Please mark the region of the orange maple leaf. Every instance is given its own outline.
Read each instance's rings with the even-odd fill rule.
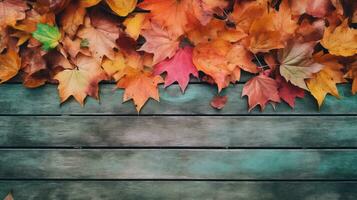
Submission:
[[[233,45],[229,42],[221,39],[217,39],[207,43],[202,43],[198,45],[194,48],[193,61],[195,65],[198,70],[203,72],[213,78],[217,85],[219,91],[228,86],[230,82],[237,82],[240,78],[240,69],[253,73],[257,73],[258,69],[256,65],[252,62],[253,55],[242,46],[238,44]]]
[[[130,68],[126,68],[126,75],[117,83],[117,87],[125,89],[123,100],[124,102],[133,99],[137,111],[140,112],[140,111],[149,98],[159,101],[159,97],[158,84],[163,83],[163,80],[161,76],[154,75],[150,72],[147,72],[129,67]]]

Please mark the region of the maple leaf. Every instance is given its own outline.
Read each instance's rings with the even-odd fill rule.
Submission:
[[[88,40],[88,46],[93,56],[97,61],[97,62],[101,63],[104,56],[108,57],[110,59],[114,59],[114,53],[113,49],[117,47],[116,40],[119,36],[120,30],[117,24],[116,20],[105,14],[98,11],[94,11],[90,13],[90,18],[85,18],[85,27],[84,27],[78,31],[77,36],[84,40]]]
[[[165,82],[164,87],[166,87],[172,84],[177,81],[180,87],[182,92],[184,92],[189,82],[190,76],[191,73],[194,77],[198,77],[198,72],[195,66],[193,65],[192,58],[193,49],[190,47],[186,47],[179,49],[177,52],[171,59],[162,61],[154,67],[154,72],[152,72],[156,75],[162,74],[163,72],[167,72],[167,74],[165,78]]]
[[[151,27],[150,29],[146,29],[142,31],[142,34],[146,40],[146,41],[143,45],[138,51],[143,51],[154,54],[153,63],[153,64],[157,64],[157,63],[166,59],[167,58],[171,58],[176,52],[179,47],[179,42],[178,37],[169,33],[163,29],[158,25],[154,23],[151,23]]]
[[[212,100],[211,101],[210,105],[214,108],[219,110],[223,109],[228,100],[228,96],[214,96]]]
[[[16,51],[11,48],[9,48],[5,54],[0,54],[0,84],[10,79],[16,75],[20,69],[21,65],[21,59]]]
[[[348,21],[346,18],[341,25],[335,28],[331,26],[326,28],[321,43],[324,47],[328,49],[331,54],[339,56],[346,56],[344,57],[351,56],[357,53],[357,29],[350,28],[348,25]]]
[[[137,40],[141,32],[142,27],[146,18],[147,13],[136,13],[134,16],[126,18],[124,22],[123,21],[123,26],[124,24],[126,28],[125,31],[130,37],[136,40]]]
[[[72,95],[83,107],[84,101],[87,96],[88,95],[97,99],[98,99],[98,90],[99,92],[98,83],[101,81],[107,79],[106,74],[94,58],[89,57],[82,55],[78,55],[74,62],[76,66],[71,69],[66,69],[62,71],[55,75],[54,79],[58,80],[59,82],[58,88],[60,97],[61,103],[67,100]]]
[[[353,80],[352,85],[352,93],[354,96],[357,92],[357,61],[353,62],[349,67],[349,70],[348,71],[345,75],[345,78],[351,79]]]
[[[25,19],[26,15],[25,12],[28,8],[28,7],[25,1],[21,0],[2,0],[4,1],[0,1],[0,31],[8,26],[14,26],[18,20],[20,20]]]
[[[286,80],[291,82],[292,84],[297,86],[303,89],[308,90],[307,85],[306,87],[305,79],[311,78],[312,74],[320,71],[323,65],[316,63],[312,58],[313,49],[316,44],[315,42],[300,43],[294,42],[296,43],[289,43],[287,47],[283,49],[278,52],[278,59],[280,63],[280,73]]]
[[[244,39],[242,43],[250,50],[254,53],[263,52],[267,52],[273,49],[280,49],[285,47],[286,43],[294,34],[298,26],[297,21],[292,18],[291,10],[290,9],[285,1],[283,1],[280,6],[279,11],[272,10],[269,12],[265,11],[260,17],[255,19],[250,25],[248,37]]]
[[[280,98],[284,101],[292,108],[296,107],[295,106],[295,99],[298,98],[304,98],[305,94],[305,91],[302,89],[286,81],[282,76],[278,74],[275,78],[279,86],[279,90],[278,88]]]
[[[336,57],[329,54],[323,55],[322,52],[315,55],[315,60],[325,66],[322,70],[317,73],[313,75],[314,76],[307,81],[307,85],[312,95],[314,96],[318,103],[320,108],[327,94],[331,94],[339,99],[339,94],[336,85],[338,83],[343,83],[347,81],[343,77],[344,75],[342,71],[343,65],[339,64]]]
[[[106,0],[106,2],[113,11],[120,16],[126,16],[135,9],[137,2],[137,0]]]
[[[194,48],[193,57],[193,62],[197,69],[203,72],[213,78],[217,85],[219,91],[228,86],[230,82],[237,82],[240,78],[240,69],[253,73],[257,73],[258,69],[256,65],[252,62],[253,55],[249,52],[242,46],[238,44],[233,45],[229,42],[221,39],[217,39],[207,43],[203,43],[199,44]]]
[[[189,15],[193,16],[192,9],[192,0],[179,0],[181,1],[173,0],[145,0],[137,5],[138,7],[146,10],[150,10],[150,18],[156,23],[168,29],[171,34],[180,35],[184,33],[187,26],[189,22]]]
[[[54,26],[51,26],[47,24],[43,24],[39,23],[38,25],[37,23],[37,29],[36,31],[32,33],[33,37],[40,42],[41,42],[43,49],[47,51],[54,48],[59,44],[59,40],[61,39],[61,34],[59,31],[58,27]]]
[[[278,89],[278,83],[273,79],[269,77],[262,73],[261,74],[252,78],[244,85],[242,93],[242,97],[244,96],[248,96],[249,112],[255,107],[259,105],[260,105],[262,112],[269,101],[280,103],[280,99]]]
[[[23,85],[29,88],[33,88],[38,87],[44,84],[48,79],[48,71],[45,60],[42,56],[41,51],[37,48],[25,48],[21,53],[22,62],[21,63],[21,67],[23,71],[25,74],[24,78]]]
[[[158,84],[164,82],[161,76],[154,75],[149,72],[144,72],[144,71],[131,68],[127,68],[126,75],[117,83],[117,87],[125,89],[123,100],[124,102],[128,101],[132,99],[134,102],[137,111],[140,112],[140,111],[149,98],[159,101],[159,97]]]
[[[69,4],[64,11],[60,20],[60,23],[63,28],[64,32],[68,34],[71,38],[72,37],[76,34],[79,27],[79,26],[83,24],[85,15],[86,13],[86,9],[80,5],[80,3],[76,1],[74,1]]]

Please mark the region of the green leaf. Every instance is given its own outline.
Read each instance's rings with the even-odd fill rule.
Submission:
[[[58,27],[54,26],[51,26],[47,24],[43,24],[39,23],[38,25],[37,23],[37,28],[35,32],[32,33],[33,37],[37,40],[42,43],[43,47],[43,49],[47,51],[54,48],[59,44],[59,40],[61,39],[61,34],[59,31]]]

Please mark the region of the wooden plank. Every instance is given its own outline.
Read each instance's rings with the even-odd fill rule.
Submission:
[[[200,84],[194,84],[189,87],[183,96],[177,84],[166,89],[160,88],[161,99],[161,103],[151,100],[140,113],[149,115],[158,114],[168,115],[173,114],[181,115],[204,114],[225,115],[258,114],[357,114],[357,95],[351,97],[350,85],[341,85],[339,88],[342,99],[338,100],[334,97],[328,96],[323,107],[319,110],[314,99],[310,96],[297,100],[296,107],[293,111],[286,103],[279,104],[275,110],[270,106],[262,113],[257,108],[249,114],[247,106],[246,98],[241,98],[242,83],[227,89],[221,94],[229,94],[229,100],[225,108],[220,111],[211,108],[209,104],[210,100],[217,92],[216,87]],[[71,101],[60,106],[56,86],[50,85],[40,88],[31,90],[23,88],[20,84],[6,84],[0,86],[0,115],[15,114],[39,114],[43,115],[62,114],[95,114],[136,115],[138,114],[131,102],[122,104],[122,90],[113,91],[114,85],[108,84],[102,85],[101,90],[101,103],[89,97],[85,107],[81,107],[77,102]]]
[[[57,116],[53,117],[41,116],[0,116],[0,147],[164,147],[240,147],[312,147],[357,147],[357,117],[353,116],[248,116],[235,117],[231,116],[206,116],[202,117],[194,116],[160,116],[156,117],[148,116],[143,117],[133,116]]]
[[[0,154],[0,179],[32,178],[37,179],[74,179],[78,178],[87,179],[219,179],[268,180],[284,179],[285,180],[308,179],[357,179],[357,150],[211,150],[196,150],[156,149],[101,149],[69,150],[47,149],[15,150],[1,149]]]
[[[69,200],[87,200],[91,199],[96,200],[102,199],[109,200],[116,200],[120,199],[125,200],[147,199],[164,200],[230,200],[282,200],[286,199],[293,200],[353,200],[357,199],[357,182],[203,182],[191,181],[193,182],[182,181],[178,182],[166,181],[101,181],[86,182],[84,181],[66,181],[62,182],[48,181],[0,181],[0,200],[12,189],[15,200],[33,200],[46,199],[50,200],[54,199]]]

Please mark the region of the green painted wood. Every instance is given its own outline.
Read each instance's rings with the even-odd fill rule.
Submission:
[[[110,200],[140,200],[144,199],[165,200],[262,200],[353,200],[357,199],[357,182],[257,182],[191,182],[183,181],[179,182],[165,181],[107,181],[103,182],[95,181],[91,182],[69,181],[62,182],[46,181],[0,181],[0,200],[12,189],[15,200],[52,200],[56,199],[65,200],[97,200],[101,199]]]
[[[122,104],[122,90],[113,91],[114,85],[108,84],[102,85],[101,90],[101,99],[100,103],[92,98],[89,98],[84,108],[72,100],[60,106],[59,99],[55,85],[49,85],[36,89],[27,89],[17,84],[6,84],[0,86],[0,114],[4,115],[9,114],[39,114],[43,115],[54,114],[110,114],[125,115],[129,114],[138,115],[131,102]],[[211,108],[209,104],[210,100],[217,92],[216,88],[212,86],[200,84],[194,84],[189,86],[184,96],[180,91],[179,87],[174,85],[166,89],[160,88],[161,99],[161,103],[151,100],[142,111],[141,114],[163,114],[167,115],[174,114],[182,115],[199,114],[206,114],[223,115],[228,114],[232,115],[239,114],[262,114],[257,108],[250,113],[248,111],[246,98],[240,98],[243,85],[239,84],[228,88],[221,94],[229,94],[229,99],[227,105],[223,110],[219,111]],[[293,111],[286,103],[279,104],[275,110],[269,105],[263,114],[357,114],[357,95],[351,97],[350,85],[340,85],[339,89],[342,99],[338,100],[334,97],[328,96],[323,107],[319,111],[315,101],[310,95],[303,99],[298,99],[296,107]]]
[[[202,117],[194,116],[160,116],[156,117],[148,116],[58,116],[53,117],[43,116],[0,116],[0,147],[75,147],[160,147],[164,146],[171,147],[289,147],[357,147],[357,117],[353,116],[248,116],[235,117],[231,116],[206,116]]]
[[[307,179],[357,179],[357,150],[211,150],[200,150],[150,149],[103,149],[99,150],[95,149],[74,150],[42,149],[13,150],[1,149],[0,154],[0,179],[28,178],[41,179],[74,179],[78,178],[89,179],[245,179],[249,180],[264,179],[282,179],[286,180]]]

